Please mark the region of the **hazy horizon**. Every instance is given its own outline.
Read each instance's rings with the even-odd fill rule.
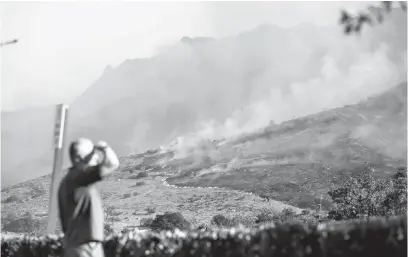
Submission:
[[[35,3],[13,2],[15,3],[0,3],[1,11],[2,41],[16,38],[20,40],[17,44],[4,47],[1,52],[1,92],[1,111],[9,111],[46,106],[63,102],[70,103],[87,89],[100,77],[107,66],[116,67],[128,59],[152,57],[164,46],[173,44],[185,36],[191,37],[202,36],[212,37],[218,39],[233,36],[263,24],[271,24],[283,27],[291,27],[307,23],[323,25],[337,25],[341,7],[354,12],[370,2],[195,2],[176,3],[168,2],[57,2]],[[286,13],[293,13],[290,18]]]

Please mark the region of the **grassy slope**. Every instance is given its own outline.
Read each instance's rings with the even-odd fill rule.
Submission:
[[[156,214],[161,214],[167,211],[179,211],[194,225],[209,224],[212,217],[217,214],[222,214],[228,217],[240,216],[253,221],[261,210],[268,210],[274,213],[278,213],[289,206],[277,201],[267,202],[258,196],[226,189],[196,188],[173,188],[164,185],[161,180],[166,170],[158,170],[154,172],[149,172],[148,178],[133,179],[139,168],[134,166],[140,162],[138,157],[122,158],[122,164],[120,171],[110,176],[108,180],[98,184],[104,203],[105,207],[114,206],[114,228],[118,230],[127,226],[139,226],[141,218],[154,218]],[[35,219],[41,220],[45,230],[47,217],[50,176],[45,176],[4,189],[2,193],[2,218],[15,216],[20,217],[26,210],[35,215]],[[17,196],[18,200],[8,203],[3,201],[12,195]],[[147,213],[146,208],[155,207],[155,213]],[[143,182],[146,184],[137,186],[136,182]]]
[[[280,201],[303,208],[315,208],[321,194],[325,197],[328,189],[345,177],[353,174],[353,170],[366,162],[378,167],[378,177],[386,177],[394,170],[391,168],[406,163],[406,82],[387,92],[356,105],[334,109],[276,125],[272,125],[261,131],[243,135],[234,139],[217,141],[201,145],[182,158],[174,158],[173,151],[161,154],[157,151],[121,158],[121,169],[100,186],[105,204],[114,207],[119,221],[114,224],[119,228],[128,225],[138,225],[141,218],[156,216],[145,212],[147,207],[156,206],[156,213],[162,213],[166,211],[180,211],[194,224],[207,223],[215,214],[224,214],[230,217],[240,215],[252,219],[262,209],[268,209],[272,212],[278,212],[287,206]],[[4,189],[2,193],[2,217],[14,214],[18,216],[23,212],[29,210],[45,223],[48,200],[49,175]],[[278,201],[264,202],[260,197],[226,189],[202,188],[185,188],[179,189],[164,186],[159,179],[169,177],[167,182],[181,186],[207,187],[214,186],[253,192],[264,197],[270,197]],[[133,173],[141,170],[149,170],[149,177],[138,180],[132,179]],[[3,201],[13,194],[20,200],[8,203]],[[146,182],[141,186],[135,186],[138,181]],[[327,207],[330,203],[324,199],[323,204]]]

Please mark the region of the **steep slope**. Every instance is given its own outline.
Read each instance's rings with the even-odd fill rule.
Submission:
[[[240,136],[221,145],[204,148],[178,159],[178,164],[183,160],[190,160],[190,166],[169,179],[169,182],[177,185],[200,186],[217,186],[254,192],[265,197],[284,201],[299,207],[315,207],[319,202],[322,194],[324,207],[328,207],[330,203],[326,200],[327,192],[333,184],[337,184],[346,176],[352,175],[366,163],[376,168],[378,177],[384,178],[395,172],[395,166],[406,165],[407,147],[407,84],[404,83],[375,97],[370,98],[358,104],[335,109],[270,126],[256,133]]]

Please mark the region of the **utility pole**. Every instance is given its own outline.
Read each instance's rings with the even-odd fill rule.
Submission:
[[[15,40],[12,40],[4,42],[0,42],[0,47],[6,46],[7,45],[14,44],[18,43],[18,39],[13,39]]]
[[[60,181],[62,173],[63,155],[64,144],[66,132],[68,111],[68,105],[64,104],[58,104],[57,107],[56,120],[55,124],[54,137],[54,158],[50,189],[49,207],[48,216],[47,233],[50,234],[56,233],[55,232],[57,222],[58,212],[58,188]]]

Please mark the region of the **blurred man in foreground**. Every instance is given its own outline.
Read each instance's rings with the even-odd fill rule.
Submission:
[[[64,235],[63,243],[64,249],[64,257],[104,257],[102,242],[104,238],[104,215],[101,198],[95,184],[116,169],[119,165],[119,161],[114,151],[108,146],[106,142],[100,142],[95,145],[90,139],[81,138],[71,143],[69,150],[69,155],[72,165],[65,176],[61,181],[58,192],[59,211],[62,228]]]

